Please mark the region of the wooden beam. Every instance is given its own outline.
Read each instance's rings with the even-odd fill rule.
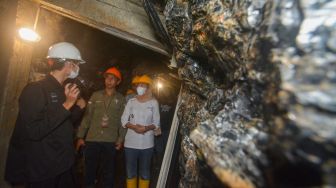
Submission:
[[[128,0],[83,0],[78,3],[78,1],[52,0],[32,0],[41,4],[42,8],[43,8],[61,15],[102,31],[144,47],[156,52],[171,57],[165,46],[158,41],[147,17],[146,13],[142,7],[132,1]]]
[[[33,48],[33,44],[22,41],[17,35],[18,34],[13,33],[14,39],[11,52],[10,57],[8,68],[4,85],[3,94],[1,99],[0,118],[0,162],[0,187],[3,188],[11,187],[4,180],[4,172],[7,153],[9,142],[15,123],[18,111],[18,98],[22,90],[28,81],[31,63],[32,54]],[[33,26],[36,12],[38,6],[34,3],[30,1],[23,0],[19,0],[17,5],[16,24],[16,29],[22,26]]]

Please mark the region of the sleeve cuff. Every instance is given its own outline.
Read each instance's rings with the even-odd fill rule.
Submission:
[[[118,138],[116,142],[117,143],[123,143],[124,140],[122,138]]]
[[[80,129],[79,129],[76,135],[77,138],[84,138],[85,132],[86,131],[84,131]]]
[[[84,136],[82,135],[76,135],[76,138],[81,139],[83,139]]]
[[[123,129],[124,128],[128,128],[126,127],[127,123],[130,123],[128,122],[124,123],[126,124],[122,124]]]

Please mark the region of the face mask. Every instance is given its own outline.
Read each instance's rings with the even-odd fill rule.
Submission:
[[[137,89],[137,94],[141,96],[142,95],[145,93],[147,88],[145,88],[140,86],[138,87],[137,87],[136,91]]]
[[[78,69],[75,71],[72,70],[70,73],[70,76],[69,74],[68,78],[73,79],[77,77],[79,73],[79,66]]]

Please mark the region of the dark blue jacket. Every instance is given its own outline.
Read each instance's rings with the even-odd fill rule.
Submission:
[[[48,75],[44,80],[28,84],[23,90],[19,99],[19,111],[14,131],[11,137],[6,164],[5,179],[12,183],[32,182],[45,180],[54,177],[71,168],[73,164],[75,151],[73,144],[73,126],[72,124],[73,116],[80,116],[79,109],[72,113],[64,108],[62,104],[65,100],[64,87],[52,76]]]

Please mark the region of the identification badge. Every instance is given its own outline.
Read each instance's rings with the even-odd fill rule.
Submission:
[[[108,126],[109,116],[108,118],[107,114],[104,114],[102,118],[101,125],[103,128],[109,127]]]

